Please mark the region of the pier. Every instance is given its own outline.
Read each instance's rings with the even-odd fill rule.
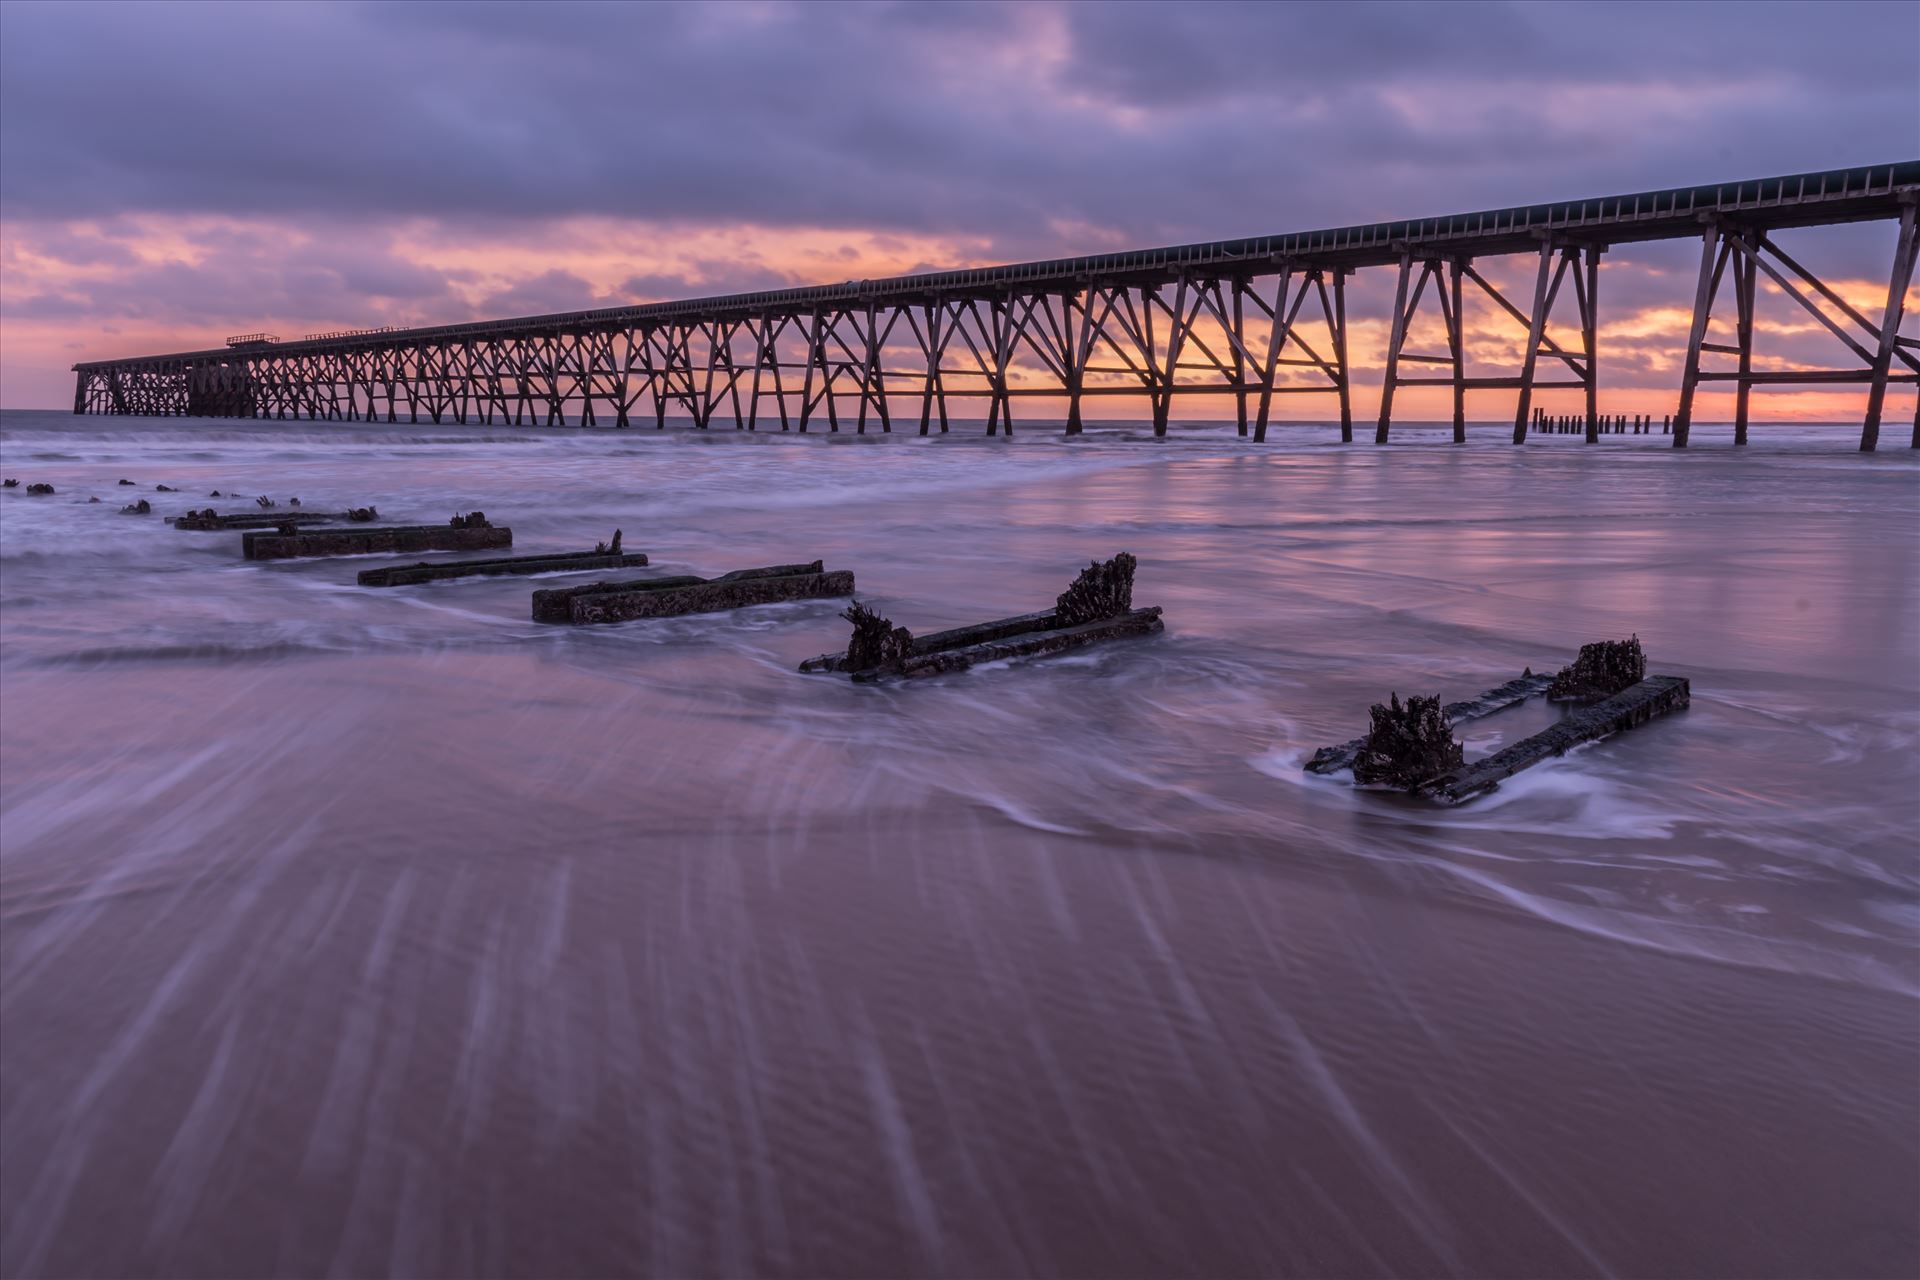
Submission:
[[[1888,385],[1920,383],[1920,340],[1899,334],[1915,264],[1919,161],[1162,248],[437,327],[340,331],[284,342],[262,332],[237,336],[220,349],[77,363],[74,413],[529,425],[664,425],[670,410],[702,428],[948,432],[950,398],[985,399],[987,435],[1014,432],[1016,403],[1050,402],[1064,408],[1064,432],[1078,435],[1089,400],[1107,396],[1146,397],[1155,435],[1165,436],[1176,399],[1230,397],[1239,436],[1265,441],[1276,396],[1319,397],[1346,443],[1354,440],[1345,282],[1363,268],[1397,273],[1375,443],[1390,441],[1396,392],[1405,387],[1451,388],[1453,441],[1467,442],[1466,392],[1509,389],[1516,394],[1512,442],[1539,428],[1535,393],[1562,388],[1584,393],[1580,432],[1590,444],[1612,429],[1599,412],[1599,259],[1614,244],[1691,238],[1700,248],[1688,345],[1668,431],[1673,448],[1688,447],[1696,392],[1705,383],[1736,389],[1735,444],[1746,444],[1754,388],[1857,383],[1866,391],[1860,449],[1877,448]],[[1877,317],[1860,310],[1771,239],[1784,229],[1878,220],[1895,224],[1885,304]],[[1857,360],[1840,369],[1754,368],[1755,289],[1762,277],[1818,319]],[[1469,298],[1505,317],[1525,342],[1512,374],[1468,376],[1462,308]],[[1519,255],[1532,285],[1510,297],[1478,265]],[[1447,339],[1444,353],[1407,350],[1414,320],[1437,310]],[[1578,343],[1562,344],[1547,331],[1556,316],[1579,329]],[[1716,311],[1733,326],[1734,343],[1706,340]],[[1920,448],[1920,407],[1910,442]]]

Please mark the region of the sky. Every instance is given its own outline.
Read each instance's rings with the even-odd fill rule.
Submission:
[[[53,4],[0,2],[0,408],[70,405],[74,360],[213,347],[227,335],[452,322],[1411,217],[1920,157],[1920,3],[1714,4],[708,4]],[[1677,243],[1617,248],[1602,261],[1602,411],[1670,412],[1683,351],[1698,247]],[[1781,243],[1873,315],[1884,304],[1895,229],[1878,224],[1783,234]],[[1846,364],[1819,323],[1778,294],[1760,302],[1760,368]],[[1375,398],[1393,276],[1377,269],[1355,277],[1350,304],[1361,417]],[[1469,315],[1469,347],[1484,372],[1514,372],[1520,335],[1489,306]],[[1858,418],[1857,391],[1763,392],[1756,416]],[[1473,416],[1510,414],[1511,392],[1471,402]],[[1400,404],[1441,417],[1440,393],[1409,392]],[[1489,262],[1494,278],[1518,281],[1523,264]],[[1301,402],[1285,412],[1319,418],[1328,407]],[[1910,390],[1888,412],[1912,414]]]

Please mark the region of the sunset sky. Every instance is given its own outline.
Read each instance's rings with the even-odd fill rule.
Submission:
[[[1327,226],[1920,157],[1920,4],[1779,5],[847,5],[571,6],[563,4],[49,5],[7,0],[0,26],[0,408],[55,407],[71,402],[74,360],[216,346],[226,334],[438,323]],[[1670,411],[1698,251],[1692,242],[1620,248],[1605,259],[1601,290],[1603,410]],[[1895,229],[1885,223],[1780,237],[1871,315],[1883,305]],[[1783,297],[1761,303],[1761,367],[1843,363],[1844,349]],[[1393,275],[1363,271],[1351,296],[1362,417],[1373,402]],[[1759,415],[1857,418],[1857,391],[1761,394]],[[1520,337],[1486,307],[1473,317],[1475,354],[1498,366]],[[1510,413],[1510,395],[1487,393],[1469,406],[1475,417]],[[1901,389],[1888,413],[1911,415],[1913,391]],[[1294,415],[1324,417],[1326,405],[1287,404]],[[1175,412],[1218,417],[1219,401]]]

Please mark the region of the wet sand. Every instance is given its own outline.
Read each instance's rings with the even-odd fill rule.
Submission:
[[[0,1272],[10,1275],[1017,1275],[1906,1276],[1920,1269],[1920,864],[1920,472],[1911,458],[1786,443],[1673,457],[1652,444],[1250,450],[1232,440],[796,441],[600,433],[117,423],[0,416],[5,473],[59,484],[57,498],[0,500]],[[353,588],[362,561],[242,565],[235,535],[193,535],[113,513],[120,474],[184,511],[216,486],[429,519],[477,507],[516,529],[515,552],[580,548],[620,527],[660,574],[823,557],[860,575],[860,596],[917,632],[1045,605],[1087,559],[1128,548],[1142,560],[1135,600],[1167,609],[1164,637],[912,686],[864,688],[791,670],[845,637],[834,601],[574,632],[526,621],[528,579]],[[1462,696],[1630,630],[1695,690],[1691,709],[1526,774],[1484,801],[1443,813],[1301,774],[1312,748],[1351,736],[1387,689]],[[1533,710],[1473,725],[1478,750],[1531,731]]]

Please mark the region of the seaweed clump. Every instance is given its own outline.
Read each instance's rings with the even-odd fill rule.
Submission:
[[[894,627],[891,621],[855,600],[841,615],[852,624],[853,629],[843,666],[847,671],[861,671],[898,664],[910,655],[914,638],[905,627]]]
[[[1060,626],[1072,626],[1119,616],[1131,610],[1133,580],[1137,562],[1131,554],[1122,552],[1105,562],[1092,562],[1057,600],[1056,611]]]
[[[1392,693],[1389,704],[1375,704],[1370,708],[1371,728],[1353,764],[1354,779],[1361,784],[1385,784],[1412,791],[1425,782],[1464,766],[1463,748],[1452,736],[1451,726],[1438,697],[1411,696],[1403,703]]]
[[[1554,700],[1586,700],[1610,697],[1645,679],[1645,656],[1636,634],[1624,641],[1600,641],[1583,645],[1575,661],[1557,674],[1547,690],[1547,696]]]

